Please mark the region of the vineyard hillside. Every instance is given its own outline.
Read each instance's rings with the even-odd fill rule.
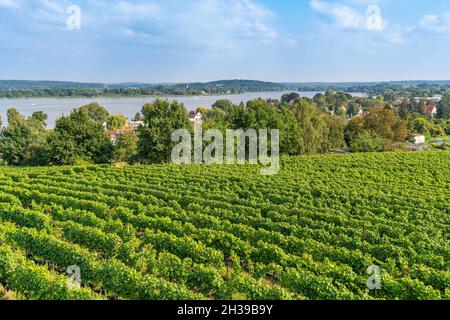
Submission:
[[[450,299],[450,253],[449,238],[450,216],[450,152],[431,152],[327,155],[286,158],[282,160],[279,175],[261,177],[259,168],[251,165],[237,166],[156,165],[115,168],[108,166],[25,168],[0,167],[0,289],[18,299],[329,299]],[[380,269],[380,287],[369,289],[373,276],[366,271]],[[76,273],[75,280],[69,280],[68,271]]]

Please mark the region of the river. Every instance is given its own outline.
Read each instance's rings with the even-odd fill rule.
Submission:
[[[49,115],[47,123],[49,127],[54,127],[56,119],[63,115],[68,115],[74,109],[93,102],[97,102],[108,110],[112,114],[122,114],[130,119],[138,112],[139,112],[144,104],[154,101],[158,97],[131,97],[91,98],[38,98],[0,99],[0,114],[5,126],[7,109],[14,107],[22,114],[29,117],[34,111],[42,111]],[[237,104],[261,97],[265,99],[280,99],[282,95],[290,92],[252,92],[232,95],[202,96],[165,96],[163,99],[176,100],[184,104],[188,111],[196,110],[199,106],[210,107],[216,101],[220,99],[228,99]],[[300,92],[300,96],[313,98],[318,92]]]

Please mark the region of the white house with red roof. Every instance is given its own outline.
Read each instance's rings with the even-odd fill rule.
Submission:
[[[203,120],[203,116],[202,113],[194,111],[192,111],[189,113],[189,117],[190,121],[194,122],[198,122]]]
[[[432,117],[435,117],[436,116],[438,111],[436,106],[430,105],[426,106],[423,109],[426,113],[431,114]]]

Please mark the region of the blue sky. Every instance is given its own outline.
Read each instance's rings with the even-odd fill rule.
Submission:
[[[63,80],[97,82],[184,82],[242,78],[272,81],[378,81],[397,80],[450,79],[450,2],[446,0],[200,0],[19,0],[0,0],[0,79]],[[74,5],[80,9],[80,19],[77,19],[77,11],[67,10]]]

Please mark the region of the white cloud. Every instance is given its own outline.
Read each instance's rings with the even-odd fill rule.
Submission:
[[[114,9],[118,17],[127,20],[142,20],[151,18],[155,18],[159,16],[161,12],[161,8],[158,4],[149,2],[143,3],[134,3],[127,1],[120,1],[115,5]]]
[[[82,32],[100,37],[110,37],[117,40],[119,35],[126,41],[137,41],[150,46],[155,44],[167,47],[174,47],[201,52],[222,51],[227,50],[229,54],[236,53],[241,55],[252,50],[258,46],[266,46],[276,43],[294,45],[294,40],[282,34],[274,27],[273,23],[277,15],[257,0],[97,0],[95,1],[79,1],[82,14]],[[57,32],[66,31],[67,7],[75,1],[69,0],[36,0],[23,2],[20,18],[36,31],[53,31]],[[15,6],[23,0],[0,0],[0,6]]]
[[[0,6],[8,8],[17,8],[21,7],[22,4],[21,1],[17,0],[0,0]]]
[[[69,15],[67,12],[67,8],[71,5],[68,1],[37,0],[22,7],[22,11],[24,17],[26,16],[28,20],[33,27],[37,27],[42,28],[49,27],[53,28],[58,27],[61,29],[66,27],[66,22]]]
[[[424,30],[437,33],[449,33],[450,31],[450,12],[445,12],[442,18],[436,15],[424,15],[419,23],[419,27]]]
[[[264,6],[252,0],[199,0],[182,2],[173,0],[154,0],[153,4],[144,6],[139,4],[122,1],[114,8],[116,12],[129,23],[126,34],[133,37],[138,33],[144,33],[159,34],[165,41],[205,50],[242,49],[246,47],[250,47],[252,43],[256,42],[268,44],[276,40],[280,34],[271,26],[271,21],[276,15]],[[155,37],[151,37],[151,41],[159,41]]]
[[[322,15],[327,17],[332,20],[333,24],[344,29],[354,29],[374,31],[382,31],[387,27],[387,22],[382,18],[381,11],[377,5],[370,5],[367,9],[365,13],[361,13],[350,7],[340,3],[331,3],[320,0],[310,0],[310,7],[315,11]]]
[[[206,40],[214,45],[227,44],[232,45],[238,39],[269,41],[277,37],[277,32],[270,25],[269,20],[275,16],[273,12],[258,4],[249,0],[200,0],[191,6],[185,7],[183,11],[176,14],[175,19],[179,19],[177,23],[180,32],[190,36],[196,37],[200,42]]]

